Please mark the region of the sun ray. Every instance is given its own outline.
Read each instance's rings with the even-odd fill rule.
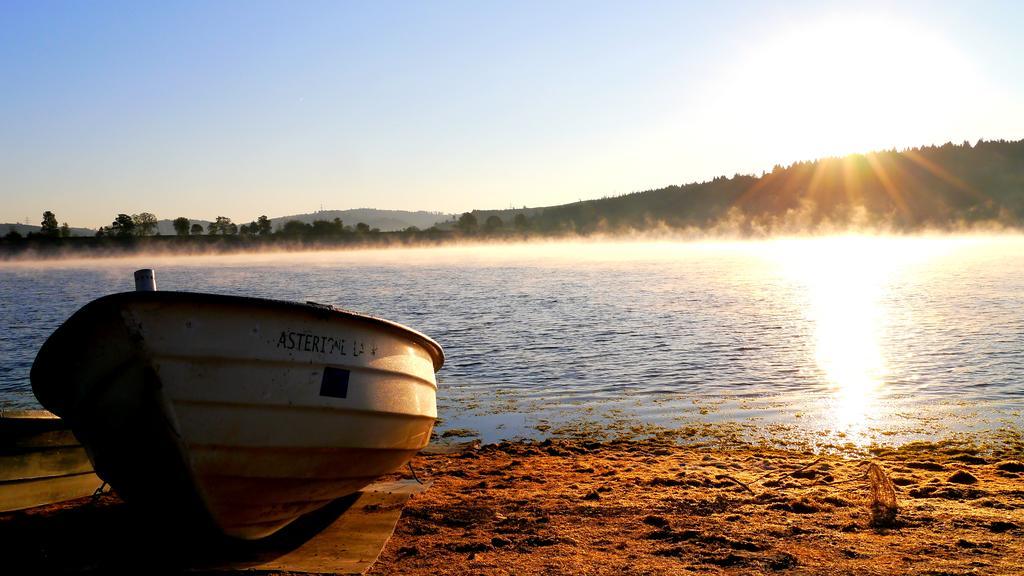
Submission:
[[[826,161],[819,161],[816,164],[807,187],[807,196],[812,200],[816,201],[821,188],[821,183],[824,178],[826,169]]]
[[[956,188],[969,194],[974,198],[980,200],[986,200],[988,197],[942,167],[925,157],[916,150],[906,150],[903,154],[907,158],[940,179]]]
[[[856,162],[858,157],[857,155],[850,155],[843,158],[841,163],[843,182],[842,190],[848,207],[855,207],[862,204],[862,196],[860,188],[861,184],[857,172]]]
[[[733,206],[742,208],[748,204],[761,190],[769,185],[773,175],[769,173],[770,174],[765,174],[754,182],[754,184],[741,193],[732,203]]]
[[[878,154],[872,153],[865,156],[867,161],[886,194],[896,207],[902,217],[913,217],[910,209],[899,187],[894,183],[889,171],[883,164],[883,159]]]

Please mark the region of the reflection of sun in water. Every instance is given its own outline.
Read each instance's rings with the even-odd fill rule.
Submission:
[[[887,369],[883,337],[888,318],[884,298],[890,284],[909,265],[936,250],[936,241],[847,236],[823,239],[779,241],[776,254],[787,274],[807,290],[807,316],[814,326],[814,351],[816,363],[823,373],[830,391],[829,410],[834,431],[846,433],[853,441],[864,440],[867,419],[875,420],[887,410],[880,399],[884,391]]]
[[[886,375],[886,365],[880,346],[881,315],[880,301],[886,282],[886,271],[850,254],[843,258],[823,261],[813,279],[808,283],[811,298],[808,313],[815,324],[815,358],[834,390],[833,414],[837,428],[843,431],[860,428]]]

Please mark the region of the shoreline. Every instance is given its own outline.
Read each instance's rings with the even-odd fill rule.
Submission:
[[[568,244],[662,244],[695,243],[721,244],[854,237],[862,238],[911,240],[936,238],[961,240],[993,238],[1014,239],[1024,238],[1024,227],[931,228],[907,230],[867,227],[803,232],[781,231],[774,233],[738,233],[699,229],[664,229],[579,232],[569,231],[542,233],[527,231],[510,231],[482,234],[465,234],[448,230],[410,232],[402,231],[375,232],[361,235],[293,237],[227,236],[214,235],[192,236],[99,237],[37,238],[30,240],[0,240],[0,263],[36,262],[41,263],[69,260],[101,260],[140,257],[197,257],[334,252],[341,251],[353,252],[396,249],[480,248],[509,246],[544,246]]]

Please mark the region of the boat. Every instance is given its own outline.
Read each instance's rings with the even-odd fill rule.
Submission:
[[[97,473],[126,501],[185,522],[203,521],[230,537],[253,540],[271,535],[303,515],[352,493],[406,464],[429,440],[436,417],[436,372],[444,364],[444,351],[433,339],[389,320],[323,305],[214,294],[154,290],[106,295],[85,305],[60,326],[41,347],[31,370],[32,387],[41,404],[67,421],[88,451]]]
[[[89,496],[102,486],[102,482],[96,475],[84,449],[61,419],[46,410],[0,410],[0,512],[7,512],[51,504]]]

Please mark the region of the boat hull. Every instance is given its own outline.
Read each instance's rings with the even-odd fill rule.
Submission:
[[[18,410],[14,411],[0,411],[0,512],[30,508],[88,496],[101,486],[102,482],[95,474],[85,450],[75,438],[64,422],[51,413],[41,410]]]
[[[388,321],[318,306],[222,296],[166,292],[115,294],[87,305],[55,332],[40,351],[32,372],[33,387],[42,404],[68,420],[90,454],[98,474],[126,499],[176,515],[202,519],[229,536],[250,539],[266,537],[304,514],[359,489],[402,465],[427,443],[436,417],[436,372],[444,355],[431,339]]]

